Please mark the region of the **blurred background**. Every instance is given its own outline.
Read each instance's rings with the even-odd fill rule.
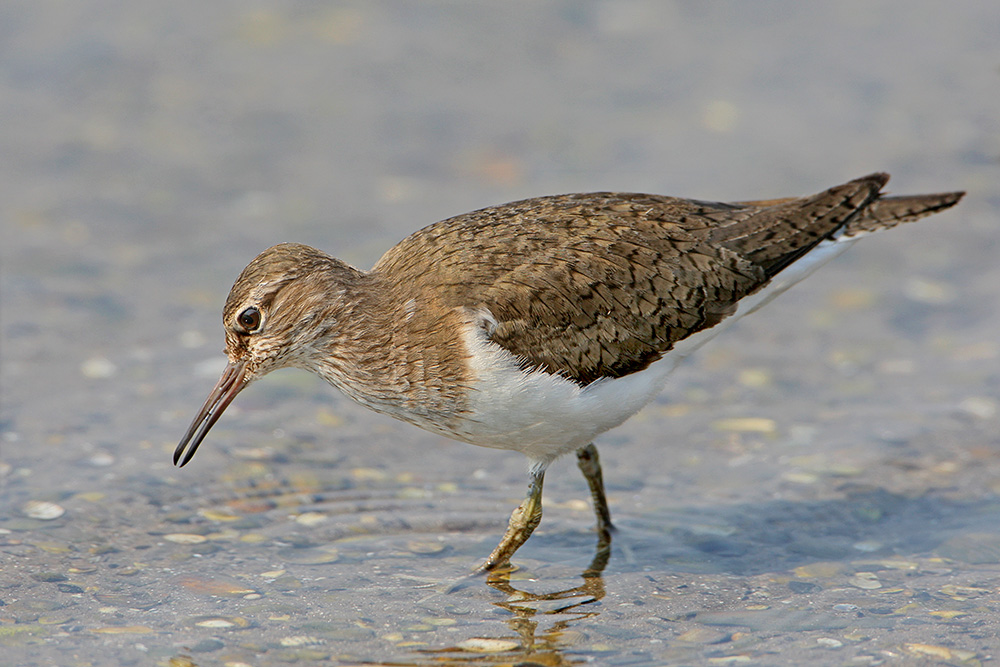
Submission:
[[[23,664],[128,664],[175,660],[234,665],[311,661],[533,660],[540,664],[656,664],[717,659],[867,664],[906,655],[965,664],[986,660],[995,646],[1000,568],[998,461],[1000,134],[1000,9],[994,1],[701,2],[635,0],[608,2],[87,2],[6,2],[0,13],[0,645]],[[967,189],[968,197],[949,213],[870,239],[704,350],[677,374],[660,401],[601,441],[611,505],[622,531],[600,589],[577,578],[593,554],[587,491],[571,462],[558,462],[547,479],[546,519],[519,559],[540,590],[515,593],[479,583],[434,597],[424,587],[460,576],[491,549],[524,489],[524,463],[516,455],[473,449],[366,412],[308,374],[282,371],[240,396],[187,469],[172,468],[170,453],[222,368],[220,310],[236,274],[258,252],[282,240],[308,243],[365,269],[402,237],[438,219],[518,198],[575,191],[625,190],[725,201],[809,194],[876,170],[890,171],[895,194]]]

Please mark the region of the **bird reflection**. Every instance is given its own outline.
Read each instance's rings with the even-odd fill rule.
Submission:
[[[581,574],[582,583],[575,587],[547,593],[534,593],[519,589],[511,580],[509,572],[498,573],[487,580],[488,585],[507,596],[506,600],[493,604],[508,611],[514,616],[507,623],[521,638],[521,651],[526,654],[541,652],[559,652],[562,645],[561,636],[574,622],[598,616],[599,606],[590,607],[606,596],[601,570],[594,570],[593,565]],[[561,615],[559,619],[539,635],[538,627],[544,616]],[[546,664],[565,664],[560,662]]]
[[[520,664],[553,667],[580,664],[580,659],[563,654],[570,645],[564,636],[574,623],[598,616],[601,610],[598,604],[606,593],[602,574],[610,557],[610,534],[601,534],[594,558],[590,564],[580,575],[581,583],[575,587],[549,592],[533,592],[518,587],[519,580],[511,577],[518,569],[510,567],[491,572],[486,580],[486,584],[504,595],[506,599],[492,604],[512,614],[507,624],[516,633],[516,637],[478,640],[483,642],[484,650],[477,656],[467,640],[463,642],[465,646],[421,651],[422,655],[433,655],[433,665],[499,665]],[[491,655],[489,645],[495,651],[506,641],[511,646]]]

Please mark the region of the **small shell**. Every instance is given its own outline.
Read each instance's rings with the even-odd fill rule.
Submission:
[[[173,534],[168,534],[163,536],[163,539],[170,542],[181,544],[198,544],[206,542],[207,538],[202,535],[182,533],[175,533]]]
[[[325,643],[324,640],[316,637],[302,635],[304,636],[293,636],[282,638],[280,641],[280,645],[284,647],[296,647],[318,645]]]
[[[520,644],[518,642],[511,640],[491,638],[471,638],[457,643],[457,648],[466,651],[472,652],[495,653],[510,651],[518,648]]]
[[[25,515],[31,518],[41,520],[53,520],[59,518],[65,513],[65,509],[61,506],[52,502],[33,500],[24,504],[21,509]]]

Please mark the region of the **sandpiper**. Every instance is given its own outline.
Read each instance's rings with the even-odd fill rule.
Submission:
[[[360,404],[445,436],[481,446],[520,451],[530,460],[528,497],[512,512],[506,533],[480,569],[504,567],[540,522],[542,485],[546,467],[559,456],[575,450],[595,506],[600,550],[609,550],[611,524],[594,437],[624,422],[657,395],[676,363],[729,323],[762,305],[861,236],[949,208],[961,199],[963,192],[891,197],[880,194],[889,176],[879,172],[807,197],[728,203],[718,203],[644,194],[606,192],[540,197],[484,209],[438,222],[413,234],[388,251],[370,271],[362,271],[304,244],[282,243],[262,252],[241,272],[222,311],[229,364],[175,451],[174,464],[186,465],[227,406],[244,387],[274,369],[293,366],[315,372]]]

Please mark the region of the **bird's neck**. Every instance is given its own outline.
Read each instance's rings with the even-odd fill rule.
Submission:
[[[344,307],[336,318],[333,330],[324,338],[309,368],[356,401],[370,408],[433,429],[463,411],[463,388],[467,383],[467,352],[460,336],[466,315],[461,310],[442,307],[431,294],[417,293],[377,272],[359,273],[347,284],[341,284]]]

